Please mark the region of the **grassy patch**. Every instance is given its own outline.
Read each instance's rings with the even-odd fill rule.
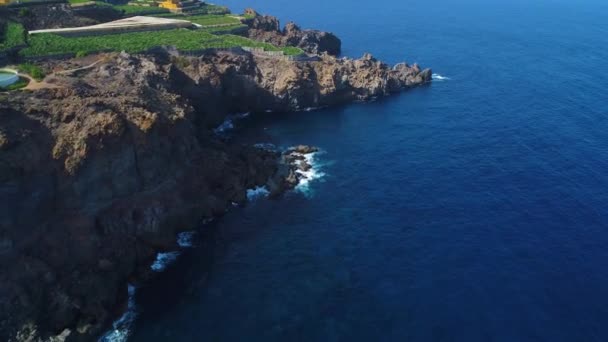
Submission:
[[[297,55],[303,54],[304,52],[303,50],[297,47],[289,46],[283,48],[282,49],[286,55],[296,56]]]
[[[69,0],[67,1],[71,4],[80,4],[92,1],[90,0]]]
[[[205,13],[210,14],[229,14],[230,12],[229,8],[225,6],[214,5],[210,4],[205,4],[201,7],[200,11],[205,11]]]
[[[182,19],[204,26],[219,25],[237,25],[241,23],[238,19],[230,16],[224,15],[195,15],[193,16],[186,16]]]
[[[5,29],[4,36],[0,38],[0,50],[4,50],[16,47],[22,45],[26,44],[25,35],[26,33],[24,27],[20,24],[13,22],[8,22]]]
[[[171,13],[167,9],[156,7],[137,6],[127,5],[113,5],[112,7],[117,10],[123,11],[125,15],[133,15],[152,14]]]
[[[237,31],[246,31],[247,27],[248,26],[241,24],[237,24],[239,25],[222,26],[216,27],[210,27],[202,28],[200,29],[210,33],[218,35],[225,34],[231,34],[236,32]]]
[[[154,16],[163,17],[182,17],[202,15],[224,15],[232,13],[227,7],[207,4],[202,4],[199,8],[193,9],[188,11],[184,13],[172,13],[158,14],[154,14]]]
[[[278,48],[271,44],[251,40],[247,38],[230,34],[222,35],[215,35],[203,30],[176,29],[159,31],[153,33],[147,32],[136,32],[108,35],[77,37],[64,37],[53,34],[39,34],[31,36],[29,40],[29,46],[20,52],[23,57],[34,57],[54,55],[94,53],[100,51],[126,51],[132,53],[143,52],[153,47],[164,46],[174,46],[181,51],[191,51],[209,48],[252,47],[262,48],[268,51],[278,51],[283,50],[287,54],[295,54],[294,48]],[[297,48],[298,53],[302,52]]]
[[[29,75],[33,78],[39,81],[43,79],[46,76],[43,70],[38,66],[34,64],[30,63],[25,63],[18,66],[18,71]]]
[[[111,7],[116,10],[123,12],[126,16],[145,15],[155,15],[170,14],[170,11],[166,9],[152,6],[145,6],[123,5],[114,5],[100,1],[94,2],[99,6]]]

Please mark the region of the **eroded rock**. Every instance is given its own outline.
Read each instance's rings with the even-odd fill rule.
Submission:
[[[369,99],[427,82],[431,73],[405,64],[392,68],[368,55],[358,60],[336,58],[325,54],[317,60],[301,62],[255,55],[245,52],[221,52],[193,58],[159,53],[147,55],[114,54],[105,56],[99,64],[76,75],[54,75],[54,83],[60,88],[14,93],[0,104],[1,147],[0,157],[0,270],[0,341],[19,335],[45,338],[62,333],[66,339],[89,340],[102,332],[126,298],[126,282],[151,263],[157,250],[177,247],[175,237],[179,227],[195,227],[205,219],[221,215],[234,203],[245,203],[247,190],[265,185],[274,197],[296,186],[311,166],[303,155],[318,151],[314,147],[298,146],[282,154],[272,149],[238,145],[217,137],[213,130],[230,114],[270,110],[290,111]],[[62,69],[61,61],[47,67]]]
[[[293,22],[288,23],[283,30],[281,30],[279,21],[276,17],[258,14],[255,10],[250,9],[245,13],[252,17],[244,22],[249,26],[248,37],[253,39],[270,43],[279,46],[296,46],[308,53],[315,54],[327,53],[335,56],[340,54],[341,50],[341,40],[333,33],[316,30],[303,30]]]

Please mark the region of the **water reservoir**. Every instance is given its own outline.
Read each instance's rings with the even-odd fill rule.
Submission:
[[[0,71],[0,87],[5,87],[11,85],[15,83],[19,80],[19,77],[14,73],[10,72]]]

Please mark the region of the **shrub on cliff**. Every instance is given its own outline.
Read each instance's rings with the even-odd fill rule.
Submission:
[[[25,31],[24,27],[20,24],[15,22],[8,22],[5,27],[4,33],[2,37],[0,37],[0,50],[10,49],[25,44]]]
[[[43,70],[38,66],[31,63],[24,63],[19,66],[18,69],[20,72],[25,73],[29,75],[33,78],[39,81],[41,80],[46,76]]]

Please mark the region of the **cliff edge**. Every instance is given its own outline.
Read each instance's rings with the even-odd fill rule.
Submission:
[[[432,72],[404,64],[390,67],[368,55],[356,60],[323,55],[303,61],[238,50],[209,52],[199,56],[183,56],[163,50],[141,55],[104,54],[93,67],[49,75],[46,80],[54,88],[0,95],[0,218],[0,329],[0,340],[46,339],[59,335],[67,341],[86,341],[100,335],[125,301],[127,281],[146,272],[157,251],[176,248],[175,236],[180,230],[196,228],[202,220],[223,214],[232,203],[245,204],[247,189],[265,185],[276,195],[294,186],[293,167],[280,152],[236,144],[218,137],[213,131],[229,114],[266,111],[284,112],[368,100],[429,82]],[[68,61],[51,65],[59,70]]]

